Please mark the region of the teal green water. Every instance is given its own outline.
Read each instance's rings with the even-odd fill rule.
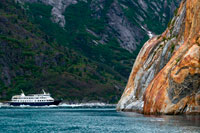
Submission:
[[[114,108],[65,108],[60,108],[0,108],[0,132],[11,133],[29,133],[48,132],[79,133],[91,133],[118,133],[128,132],[135,133],[161,133],[159,132],[167,133],[171,133],[175,132],[179,133],[200,133],[200,116],[145,116],[141,114],[133,113],[128,113],[116,112]]]

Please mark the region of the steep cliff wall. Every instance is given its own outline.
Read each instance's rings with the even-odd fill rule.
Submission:
[[[127,111],[137,111],[142,112],[145,114],[172,114],[187,113],[185,114],[194,113],[200,113],[200,0],[183,0],[180,6],[171,22],[166,30],[162,35],[154,37],[145,43],[138,56],[134,65],[131,73],[125,90],[118,104],[117,109]]]

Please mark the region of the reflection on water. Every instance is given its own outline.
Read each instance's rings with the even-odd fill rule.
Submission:
[[[95,132],[116,132],[122,133],[125,132],[142,133],[161,132],[165,133],[167,132],[171,133],[175,132],[180,133],[184,132],[189,133],[200,133],[200,115],[193,115],[187,116],[183,115],[173,116],[166,115],[156,116],[148,116],[136,113],[122,112],[116,112],[114,108],[101,107],[89,108],[78,108],[54,107],[52,108],[0,108],[0,132],[62,132]]]
[[[166,122],[173,122],[176,126],[180,125],[181,126],[200,126],[200,115],[183,115],[171,116],[165,115],[163,116],[159,116],[162,117],[165,121]]]
[[[153,123],[156,124],[160,125],[161,127],[164,126],[172,126],[177,128],[184,129],[179,131],[185,131],[183,130],[190,132],[196,132],[200,133],[200,115],[144,115],[136,113],[130,112],[120,112],[124,115],[128,117],[132,117],[134,119],[138,118],[141,119],[143,117],[148,121]]]

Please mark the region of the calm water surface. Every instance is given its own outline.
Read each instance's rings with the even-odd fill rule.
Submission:
[[[200,133],[200,116],[145,116],[140,114],[134,113],[130,113],[116,112],[114,108],[0,108],[0,132],[13,133],[22,132],[26,133],[33,132],[37,133],[40,132],[54,132],[75,133],[84,132],[88,133],[92,132],[108,133],[112,132],[116,133],[117,132],[121,133],[125,132],[140,133],[147,133],[156,132],[171,133],[175,132],[179,133]]]

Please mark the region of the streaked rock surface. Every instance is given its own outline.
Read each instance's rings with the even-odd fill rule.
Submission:
[[[138,56],[134,65],[124,92],[117,106],[117,110],[128,111],[137,111],[141,112],[145,114],[177,114],[182,113],[191,114],[195,113],[200,114],[200,31],[200,0],[183,0],[178,10],[167,29],[163,34],[159,36],[155,36],[145,43]]]

